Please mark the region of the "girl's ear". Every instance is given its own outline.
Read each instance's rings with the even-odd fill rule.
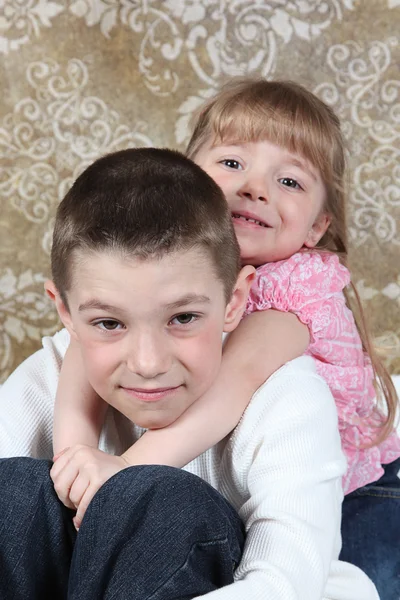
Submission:
[[[239,274],[230,300],[226,308],[224,328],[224,332],[231,332],[236,328],[242,318],[251,286],[255,277],[255,268],[251,266],[246,266],[241,269]]]
[[[53,281],[47,280],[44,285],[45,291],[47,295],[53,302],[57,310],[59,316],[63,324],[71,335],[71,337],[76,339],[76,333],[73,324],[71,316],[69,310],[64,303]]]
[[[330,225],[331,221],[331,216],[326,213],[322,213],[317,219],[312,227],[308,233],[304,245],[308,248],[314,248],[322,238],[326,232]]]

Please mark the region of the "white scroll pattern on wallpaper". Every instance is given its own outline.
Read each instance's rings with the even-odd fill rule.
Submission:
[[[398,220],[400,204],[400,81],[396,79],[388,79],[386,73],[392,62],[391,52],[398,47],[399,41],[396,37],[383,41],[374,41],[366,48],[354,41],[331,47],[327,55],[327,63],[334,74],[334,81],[319,84],[315,91],[322,99],[333,107],[340,118],[349,144],[349,160],[353,173],[351,197],[352,221],[350,230],[352,243],[357,247],[367,242],[370,236],[376,236],[381,243],[390,243],[400,246],[400,237]]]
[[[50,59],[32,63],[27,68],[26,76],[34,94],[17,102],[12,113],[6,115],[0,128],[0,159],[8,160],[8,166],[4,168],[0,182],[0,200],[7,200],[27,219],[38,224],[47,224],[52,209],[59,202],[81,171],[96,158],[108,152],[127,147],[142,146],[151,146],[152,142],[146,134],[147,124],[140,122],[129,126],[123,123],[119,114],[108,107],[101,98],[88,95],[85,89],[89,78],[89,70],[83,61],[77,59],[69,61],[64,68]]]

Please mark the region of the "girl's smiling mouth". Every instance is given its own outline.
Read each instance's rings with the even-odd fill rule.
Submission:
[[[258,216],[247,212],[238,212],[234,211],[230,214],[232,214],[232,218],[235,222],[240,221],[242,225],[248,224],[246,225],[267,228],[272,227],[267,223],[259,219]]]

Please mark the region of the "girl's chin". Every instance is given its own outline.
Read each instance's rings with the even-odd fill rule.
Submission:
[[[260,256],[252,253],[242,253],[241,251],[241,266],[243,267],[247,265],[251,265],[257,268],[258,267],[271,261],[270,259],[264,256]]]

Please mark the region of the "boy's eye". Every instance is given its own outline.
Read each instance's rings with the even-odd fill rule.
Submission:
[[[238,170],[242,168],[241,164],[236,160],[232,159],[225,159],[221,161],[221,164],[223,164],[229,168]]]
[[[291,178],[285,177],[280,179],[279,178],[279,182],[283,184],[282,185],[296,189],[302,189],[302,188],[298,182],[295,179]]]
[[[171,324],[172,323],[180,325],[187,325],[193,322],[197,317],[198,316],[192,313],[183,313],[179,315],[178,315],[171,320]]]
[[[103,319],[103,320],[95,322],[94,325],[99,327],[101,330],[110,331],[114,331],[123,326],[117,321],[110,319]]]

